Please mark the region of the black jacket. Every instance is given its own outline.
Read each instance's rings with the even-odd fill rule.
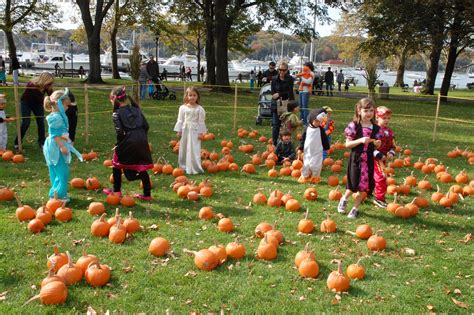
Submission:
[[[272,82],[271,83],[271,91],[272,95],[276,93],[279,93],[281,99],[284,100],[294,100],[294,92],[293,88],[294,84],[294,78],[287,74],[284,79],[285,80],[281,80],[279,75],[273,78]],[[276,110],[276,100],[272,100],[272,110]]]
[[[113,113],[113,119],[117,140],[115,151],[121,164],[134,165],[146,165],[153,164],[148,142],[147,134],[149,126],[141,110],[137,107],[129,105],[120,107]]]
[[[278,162],[280,163],[282,162],[284,158],[288,158],[292,161],[296,158],[296,154],[295,150],[291,141],[285,144],[283,141],[278,141],[275,151],[275,155],[276,153],[278,157]]]

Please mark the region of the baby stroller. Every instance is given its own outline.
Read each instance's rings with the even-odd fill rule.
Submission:
[[[176,100],[176,92],[173,90],[168,89],[162,82],[162,81],[158,79],[153,86],[152,97],[154,99],[159,100],[163,100],[167,98],[167,97],[171,100]]]
[[[265,84],[261,89],[259,93],[258,112],[257,111],[256,123],[257,125],[261,125],[263,121],[264,118],[269,119],[273,118],[272,117],[271,106],[272,103],[271,84]]]

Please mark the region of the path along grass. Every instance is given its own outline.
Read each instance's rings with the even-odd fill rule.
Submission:
[[[336,204],[328,200],[329,187],[325,180],[330,173],[328,169],[323,170],[321,183],[315,186],[319,194],[317,202],[304,202],[303,193],[308,186],[299,184],[291,177],[269,178],[265,167],[258,167],[256,175],[227,172],[209,176],[214,186],[215,196],[195,202],[179,200],[169,187],[174,178],[164,175],[152,176],[154,202],[140,202],[132,210],[145,229],[121,245],[113,245],[107,240],[90,236],[90,225],[94,219],[85,211],[91,201],[105,201],[103,193],[70,189],[74,219],[66,224],[51,223],[42,234],[32,235],[15,218],[16,205],[12,202],[2,203],[0,209],[0,292],[7,292],[0,308],[5,313],[85,312],[89,306],[98,311],[121,310],[129,313],[163,311],[168,308],[173,313],[227,311],[249,313],[284,312],[288,313],[345,311],[370,313],[393,312],[418,313],[428,311],[427,304],[436,312],[472,312],[473,265],[474,261],[472,242],[466,244],[459,241],[474,230],[472,196],[449,210],[435,204],[421,211],[417,217],[406,220],[399,219],[369,203],[362,205],[360,218],[352,221],[335,213]],[[391,125],[395,132],[398,144],[413,151],[412,161],[432,157],[447,165],[452,176],[466,168],[473,179],[474,173],[464,158],[448,159],[446,153],[455,147],[474,149],[474,110],[472,106],[457,103],[442,105],[437,142],[431,142],[435,104],[434,99],[427,101],[377,101],[378,105],[388,105],[395,113]],[[88,251],[113,268],[110,285],[99,289],[90,288],[84,282],[69,289],[66,305],[47,307],[32,303],[26,306],[21,305],[38,292],[39,284],[46,272],[46,255],[51,255],[54,243],[63,251],[69,250],[76,260],[80,255],[83,247],[74,243],[90,244]],[[102,166],[102,160],[110,158],[115,140],[108,94],[110,89],[89,89],[90,107],[90,147],[84,148],[84,116],[80,115],[76,148],[98,151],[100,160],[84,163],[74,161],[71,167],[72,177],[96,176],[107,186],[111,170]],[[37,208],[45,202],[49,185],[47,171],[43,157],[36,144],[36,127],[33,121],[25,139],[26,164],[17,165],[0,161],[0,184],[14,186],[24,203]],[[215,140],[202,143],[204,148],[220,152],[220,141],[225,138],[235,144],[233,154],[240,167],[251,158],[237,150],[238,143],[253,143],[261,153],[266,146],[252,139],[240,139],[232,133],[234,96],[203,92],[202,103],[207,112],[206,126],[217,136]],[[257,189],[290,191],[310,212],[310,217],[318,226],[327,211],[337,223],[337,233],[327,235],[315,231],[312,235],[297,235],[297,225],[303,214],[249,204]],[[150,125],[149,136],[155,160],[162,155],[176,167],[177,157],[167,145],[175,136],[173,129],[180,101],[147,101],[141,105]],[[195,268],[192,258],[182,253],[183,248],[198,250],[217,243],[226,244],[233,240],[237,235],[247,248],[247,256],[239,262],[229,261],[213,272],[201,272]],[[343,294],[339,300],[325,288],[327,276],[337,266],[331,262],[340,258],[345,266],[368,254],[362,262],[368,272],[365,280],[351,282],[350,294]],[[270,262],[256,260],[254,253],[259,241],[253,237],[255,226],[262,221],[277,222],[287,241],[279,250],[277,260]],[[343,129],[352,117],[355,101],[336,97],[311,97],[310,108],[331,105],[336,126],[333,141],[343,141]],[[269,121],[256,127],[257,95],[245,93],[238,98],[237,125],[270,137]],[[389,245],[385,252],[373,255],[367,251],[366,244],[345,233],[363,223],[369,223],[375,230],[382,229]],[[320,276],[315,280],[302,280],[293,265],[294,256],[308,241],[312,244],[320,269]],[[233,234],[225,234],[218,231],[215,222],[202,221],[197,218],[198,209],[208,204],[240,225]],[[147,253],[149,242],[159,235],[171,241],[175,257],[157,259]],[[122,190],[130,192],[141,192],[137,182],[126,182]],[[400,184],[413,168],[396,170],[396,179]],[[82,89],[74,89],[80,112],[84,113]],[[453,299],[471,304],[468,310],[458,307]],[[407,203],[420,191],[412,188],[412,194],[402,200]],[[415,249],[416,256],[405,256],[404,248]],[[15,130],[12,124],[9,130],[11,146]],[[204,174],[191,177],[198,182],[209,175]],[[450,185],[440,184],[441,190],[445,193]],[[342,158],[342,151],[335,151],[334,158]],[[424,176],[416,169],[414,173],[419,180]],[[428,175],[433,184],[437,183],[435,175]],[[10,105],[6,111],[12,116],[14,110]],[[112,215],[114,208],[107,205],[107,212]],[[421,194],[429,199],[432,191]],[[159,229],[149,229],[155,223]],[[178,90],[178,100],[183,97]]]

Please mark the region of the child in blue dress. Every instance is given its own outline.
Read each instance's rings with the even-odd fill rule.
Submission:
[[[68,119],[65,113],[69,106],[70,102],[68,95],[68,89],[53,92],[51,96],[46,96],[44,100],[44,108],[46,112],[51,112],[46,118],[48,125],[48,131],[49,135],[46,140],[43,147],[43,152],[49,171],[51,186],[49,193],[49,198],[53,198],[56,191],[58,198],[69,202],[68,193],[67,195],[69,175],[70,174],[69,167],[72,157],[72,153],[76,155],[82,162],[82,156],[73,146],[69,138],[68,129],[69,128]]]

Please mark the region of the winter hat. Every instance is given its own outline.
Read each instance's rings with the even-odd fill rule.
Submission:
[[[317,120],[321,122],[327,117],[327,113],[325,109],[323,108],[316,108],[318,109],[314,109],[309,113],[307,122],[311,124],[314,120]]]

